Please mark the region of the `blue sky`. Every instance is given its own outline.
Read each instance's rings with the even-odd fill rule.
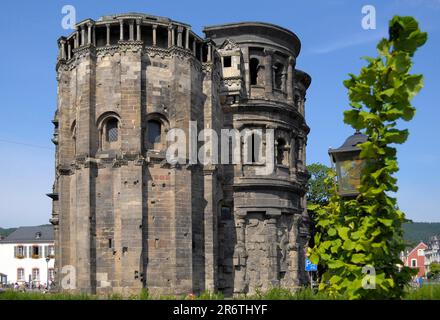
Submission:
[[[330,146],[337,148],[352,131],[342,120],[342,113],[348,107],[347,93],[342,83],[349,72],[357,73],[364,64],[360,57],[375,54],[375,46],[379,39],[387,33],[387,24],[394,14],[414,16],[420,23],[422,29],[429,33],[429,42],[416,54],[413,72],[425,74],[425,87],[413,101],[418,110],[413,122],[401,124],[411,130],[407,144],[398,147],[400,170],[398,176],[400,189],[397,195],[400,207],[414,221],[440,222],[440,211],[437,207],[437,201],[440,196],[440,139],[439,128],[440,110],[438,106],[440,99],[440,32],[439,28],[440,0],[422,0],[356,1],[352,0],[304,1],[282,0],[260,1],[227,0],[217,1],[114,1],[110,0],[90,1],[1,1],[0,38],[3,46],[0,52],[0,102],[2,114],[0,121],[0,226],[6,227],[47,223],[51,213],[51,201],[44,194],[51,191],[54,173],[54,148],[50,141],[53,127],[50,122],[56,107],[56,83],[55,64],[57,52],[56,39],[69,33],[61,27],[63,5],[74,5],[78,21],[89,17],[97,20],[101,15],[135,11],[164,16],[191,24],[194,30],[201,35],[203,26],[214,24],[241,21],[260,21],[278,24],[295,32],[302,41],[302,50],[296,66],[312,75],[313,81],[308,93],[306,116],[311,129],[307,151],[308,163],[315,162],[329,163],[327,151]],[[375,5],[377,12],[377,30],[363,30],[361,26],[361,7],[366,4]]]

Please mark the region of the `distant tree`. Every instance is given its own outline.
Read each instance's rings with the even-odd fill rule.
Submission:
[[[308,186],[307,201],[309,203],[322,205],[326,205],[329,201],[330,193],[326,184],[325,185],[325,180],[328,176],[328,172],[330,168],[320,163],[313,163],[307,166],[308,171],[311,176],[308,182]]]
[[[436,279],[440,277],[440,263],[432,263],[430,266],[430,272],[428,274],[428,278],[431,279]]]

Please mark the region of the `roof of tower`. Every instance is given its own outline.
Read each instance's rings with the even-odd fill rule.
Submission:
[[[139,19],[148,20],[152,22],[165,23],[174,23],[189,26],[187,23],[185,23],[173,20],[167,17],[165,17],[135,12],[128,12],[126,13],[121,13],[109,15],[105,15],[96,20],[96,22],[101,22],[114,21],[120,19]],[[76,25],[80,25],[84,23],[84,22],[91,21],[91,19],[86,19],[81,21]]]
[[[250,43],[254,42],[272,45],[280,45],[294,53],[297,57],[301,48],[301,43],[296,34],[289,30],[280,26],[274,24],[261,22],[241,22],[237,23],[229,23],[204,27],[203,31],[207,37],[213,39],[217,44],[222,43],[225,39],[230,38],[234,39],[235,42],[240,43]]]

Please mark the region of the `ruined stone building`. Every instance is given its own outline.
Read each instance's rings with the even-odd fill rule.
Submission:
[[[305,95],[311,81],[310,75],[295,68],[300,49],[300,40],[293,32],[272,24],[252,22],[235,23],[205,27],[203,38],[193,32],[189,25],[166,18],[143,14],[131,13],[103,17],[95,21],[90,19],[78,23],[73,34],[58,39],[59,53],[57,63],[58,97],[53,141],[56,146],[56,177],[50,197],[54,200],[51,223],[55,226],[56,278],[60,287],[66,266],[74,266],[76,280],[71,290],[92,293],[137,293],[143,288],[158,294],[198,293],[206,290],[222,292],[226,295],[255,292],[277,286],[294,289],[305,283],[304,250],[309,238],[305,195],[308,176],[305,165],[305,150],[309,128],[305,123],[304,109]],[[249,164],[172,164],[166,160],[167,132],[174,128],[182,128],[189,137],[190,121],[197,121],[197,129],[210,128],[220,133],[221,129],[274,129],[275,170],[269,175],[257,175],[256,170],[260,165],[253,155]],[[240,144],[243,158],[251,147],[253,152],[269,141],[254,135]]]

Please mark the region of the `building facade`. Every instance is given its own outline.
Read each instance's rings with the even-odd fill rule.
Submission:
[[[26,283],[32,283],[33,286],[46,286],[47,282],[54,280],[54,263],[55,253],[53,227],[50,224],[45,226],[29,227],[21,227],[2,240],[0,240],[0,272],[3,285],[16,283],[20,285]]]
[[[417,276],[420,277],[424,277],[426,273],[425,266],[425,252],[428,247],[425,243],[421,242],[419,244],[410,251],[403,255],[403,259],[404,265],[405,266],[419,270],[418,271]]]
[[[133,13],[105,16],[96,21],[89,19],[78,23],[75,32],[58,40],[59,54],[57,63],[58,103],[54,119],[56,154],[56,177],[51,197],[53,201],[52,223],[55,229],[56,257],[56,280],[61,283],[63,266],[74,266],[76,275],[76,291],[96,293],[136,293],[144,287],[157,294],[199,293],[206,290],[222,292],[227,295],[252,293],[278,286],[295,289],[306,282],[304,254],[309,237],[309,219],[306,209],[306,184],[308,177],[305,164],[305,152],[309,128],[305,121],[305,96],[311,80],[309,75],[295,68],[301,44],[293,32],[272,24],[249,22],[205,27],[203,38],[194,33],[189,25],[161,17]],[[260,130],[264,133],[239,136],[238,146],[240,163],[191,163],[189,154],[203,147],[203,137],[196,135],[203,129],[212,129],[220,138],[222,129],[244,131]],[[174,128],[182,129],[187,138],[185,164],[167,162],[166,153],[171,143],[166,136]],[[260,174],[262,159],[274,162],[274,169],[268,174]]]
[[[425,268],[427,273],[429,273],[431,268],[430,269],[431,264],[440,264],[440,235],[431,236],[428,242],[428,247],[425,251]]]

